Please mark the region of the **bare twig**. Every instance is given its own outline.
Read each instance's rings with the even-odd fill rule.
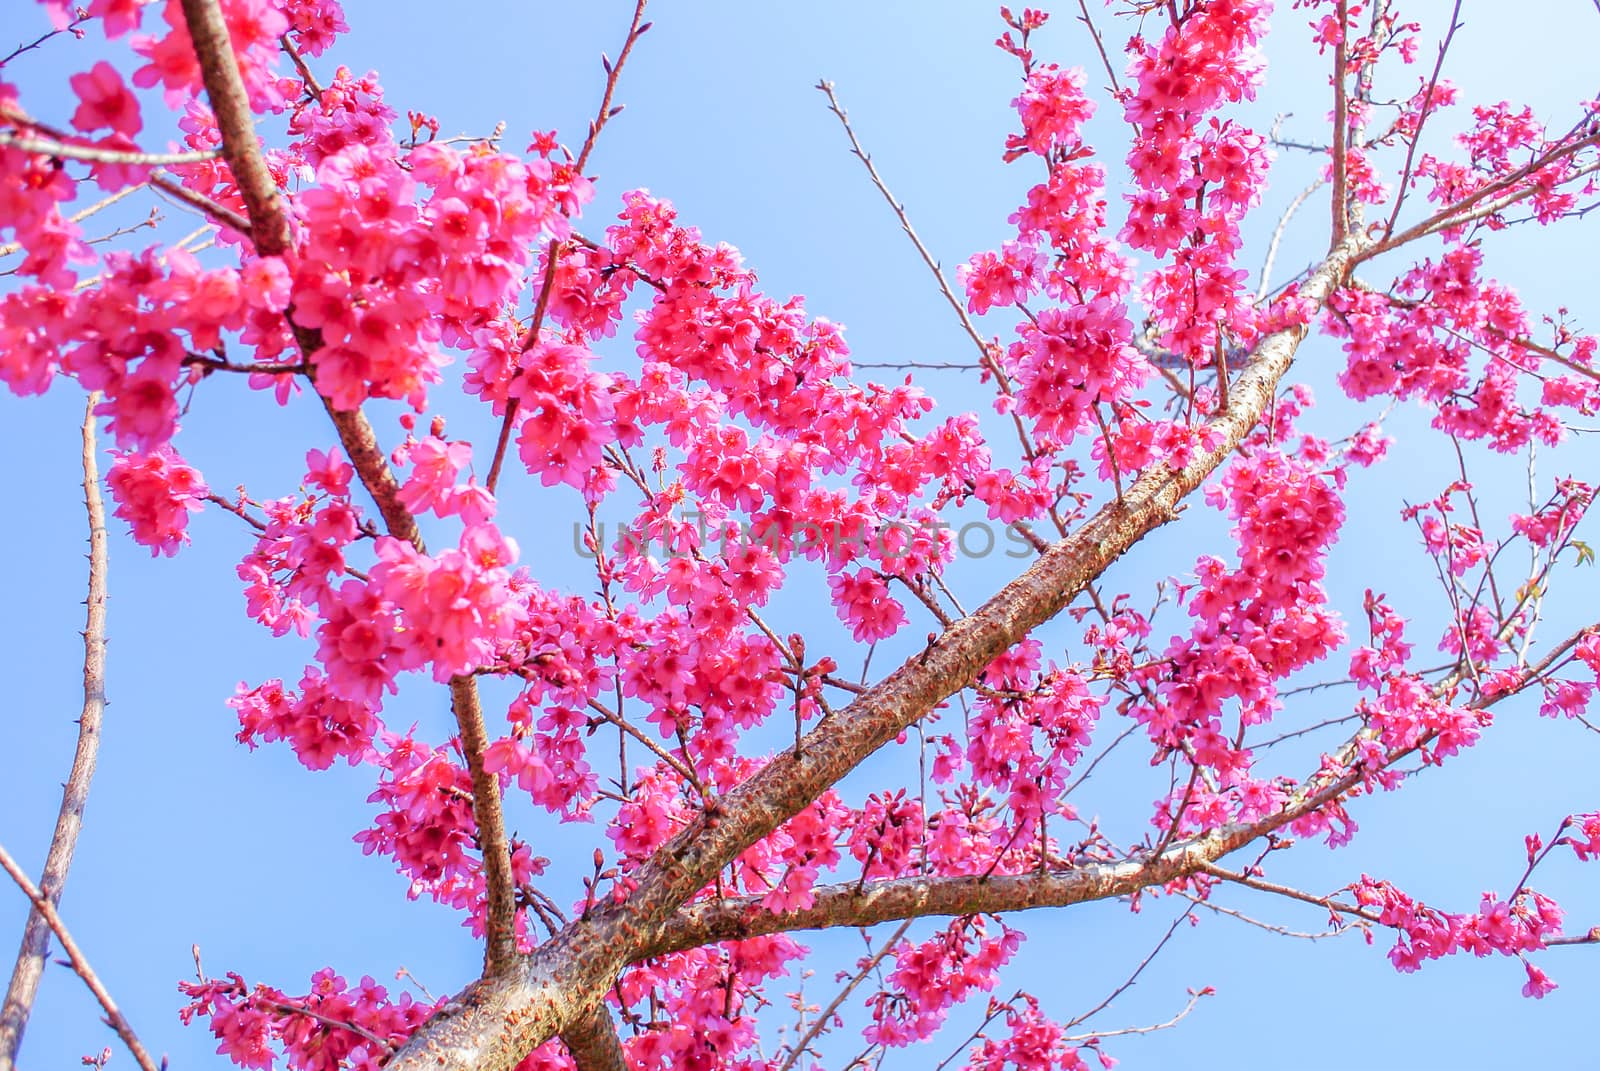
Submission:
[[[1062,1040],[1068,1042],[1084,1042],[1113,1037],[1148,1034],[1173,1028],[1191,1013],[1202,997],[1209,995],[1210,989],[1190,990],[1189,998],[1184,1007],[1169,1020],[1145,1026],[1123,1028],[1107,1031],[1099,1031],[1089,1034],[1064,1036]]]
[[[126,187],[88,206],[69,217],[68,222],[79,223],[144,188],[145,183]],[[0,257],[12,255],[22,250],[21,242],[11,242],[0,246]]]
[[[218,158],[217,150],[204,150],[170,153],[152,153],[101,148],[97,146],[69,144],[37,138],[0,132],[0,147],[12,147],[24,152],[89,162],[128,165],[168,166],[206,162]]]
[[[648,0],[636,0],[634,12],[626,38],[615,63],[603,56],[606,80],[598,110],[589,125],[587,135],[574,164],[575,170],[581,175],[607,122],[621,110],[621,106],[613,107],[612,101],[624,67],[637,41],[651,26],[643,17]],[[538,342],[553,287],[563,243],[552,241],[546,248],[546,272],[529,325],[521,340],[521,350],[526,351]],[[484,487],[492,493],[496,490],[520,403],[519,397],[509,397],[496,445]]]
[[[908,919],[899,926],[861,966],[792,1046],[777,1071],[791,1071],[820,1033],[827,1028],[828,1023],[854,990],[875,970],[878,965],[898,944],[912,924],[913,920]]]
[[[986,366],[992,362],[990,348],[978,331],[965,307],[954,293],[938,261],[931,254],[911,223],[903,204],[895,198],[857,137],[846,113],[838,100],[831,82],[822,79],[815,87],[827,97],[830,109],[840,122],[850,142],[852,152],[862,163],[879,192],[889,204],[901,226],[926,266],[934,276],[940,291],[955,312],[964,329],[979,351]]]
[[[192,190],[166,175],[156,172],[148,180],[149,185],[201,213],[218,224],[244,235],[250,234],[250,223],[244,216]]]
[[[1181,924],[1193,919],[1194,908],[1192,905],[1176,917],[1154,947],[1125,980],[1096,1006],[1088,1011],[1075,1017],[1064,1025],[1064,1029],[1070,1029],[1087,1021],[1109,1006],[1123,993],[1134,985],[1139,977],[1172,938]]]
[[[622,109],[612,107],[612,100],[624,66],[640,36],[649,29],[650,24],[642,21],[648,0],[636,0],[635,8],[626,39],[615,64],[605,58],[604,63],[607,77],[600,104],[595,118],[591,121],[586,138],[575,163],[576,170],[581,173],[585,167],[603,129],[608,121]]]
[[[1080,14],[1078,20],[1086,26],[1092,35],[1095,45],[1110,82],[1110,87],[1114,93],[1121,93],[1121,87],[1116,72],[1107,52],[1103,39],[1088,9],[1086,0],[1079,0]]]
[[[87,20],[88,16],[82,16],[75,19],[66,26],[48,31],[32,41],[18,46],[0,60],[0,68],[4,68],[10,62],[25,53],[38,48],[46,42],[63,33],[74,32],[78,26]]]
[[[68,876],[97,760],[105,703],[106,622],[108,545],[104,507],[99,485],[94,411],[101,398],[100,392],[90,392],[82,428],[82,482],[89,529],[89,558],[86,624],[84,632],[83,701],[78,726],[77,744],[40,881],[41,894],[52,906],[58,904]],[[11,1071],[38,989],[49,948],[51,925],[37,906],[29,915],[4,1003],[0,1008],[0,1071]]]
[[[820,79],[816,88],[826,96],[831,110],[842,126],[850,143],[852,153],[861,161],[874,185],[894,213],[902,229],[933,276],[940,291],[957,316],[964,330],[978,350],[982,366],[995,376],[996,384],[1004,394],[1011,394],[1010,383],[992,348],[979,333],[967,309],[955,294],[939,263],[932,255],[916,231],[903,204],[895,197],[858,138],[846,112],[836,96],[833,83]],[[1014,409],[1011,415],[1024,456],[1031,462],[1037,453],[1020,415]]]
[[[1293,198],[1280,217],[1271,236],[1262,265],[1258,287],[1254,300],[1255,304],[1260,305],[1271,291],[1270,278],[1280,246],[1288,225],[1297,210],[1327,181],[1320,177]]]
[[[30,900],[56,936],[68,958],[68,962],[90,990],[105,1013],[106,1021],[118,1035],[143,1071],[157,1071],[157,1066],[78,947],[49,898],[36,887],[4,847],[0,844],[0,865]]]
[[[1449,28],[1439,46],[1436,61],[1422,99],[1422,104],[1416,128],[1410,137],[1404,164],[1396,191],[1395,201],[1383,231],[1385,235],[1393,233],[1409,187],[1423,128],[1434,108],[1433,96],[1439,82],[1447,52],[1456,33],[1461,27],[1461,0],[1455,0]]]

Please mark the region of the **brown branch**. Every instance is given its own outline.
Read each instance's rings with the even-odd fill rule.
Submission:
[[[290,248],[290,229],[281,194],[265,164],[240,73],[217,0],[182,0],[183,10],[221,137],[223,156],[241,192],[249,218],[246,228],[261,255],[280,255]],[[452,705],[473,786],[473,807],[486,880],[488,908],[485,975],[503,974],[515,958],[515,888],[497,778],[483,770],[483,752],[488,740],[476,683],[469,674],[450,680]],[[324,396],[323,401],[351,461],[383,517],[390,535],[424,549],[416,519],[399,500],[399,485],[364,414],[337,410]],[[295,326],[295,335],[308,362],[321,341],[317,334]]]
[[[1211,876],[1255,890],[1269,893],[1327,909],[1331,913],[1350,915],[1374,923],[1380,921],[1358,905],[1350,904],[1327,897],[1319,896],[1243,873],[1232,872],[1211,863],[1200,868]]]
[[[148,181],[150,186],[167,194],[178,201],[197,210],[216,223],[246,235],[250,234],[250,223],[245,217],[166,176],[158,172],[151,175]]]
[[[781,753],[673,838],[633,874],[635,888],[625,901],[600,903],[583,919],[571,924],[502,977],[481,980],[452,1000],[396,1054],[389,1071],[454,1068],[503,1071],[571,1022],[607,989],[623,965],[660,947],[670,919],[734,857],[783,823],[898,734],[968,684],[1000,653],[1063,610],[1091,582],[1149,532],[1174,518],[1183,499],[1204,481],[1257,424],[1308,329],[1295,325],[1263,337],[1231,389],[1232,407],[1210,421],[1218,445],[1198,453],[1182,469],[1151,465],[1121,500],[1106,505],[981,607],[807,734],[799,746]],[[1075,903],[1093,889],[1136,888],[1138,880],[1167,881],[1200,858],[1219,856],[1268,827],[1225,830],[1174,846],[1152,862],[1026,878],[916,879],[886,884],[871,902],[884,919],[942,904],[962,915],[992,900],[994,887],[1023,882],[1035,907],[1051,898]],[[1341,284],[1362,239],[1353,236],[1310,275],[1300,295],[1320,305]],[[1319,795],[1303,802],[1309,810],[1332,799]]]
[[[66,144],[54,141],[0,132],[0,147],[12,147],[24,152],[89,162],[128,165],[168,166],[206,162],[218,158],[217,150],[202,150],[172,153],[153,153],[108,149],[90,145]]]
[[[1538,192],[1540,187],[1530,185],[1520,189],[1511,189],[1518,182],[1559,161],[1600,143],[1600,134],[1592,134],[1574,141],[1563,141],[1533,161],[1493,182],[1455,203],[1447,206],[1397,235],[1390,236],[1367,247],[1356,258],[1357,264],[1426,236],[1491,215]],[[1580,168],[1567,177],[1566,182],[1600,171],[1600,165],[1592,164]]]
[[[1079,0],[1079,6],[1081,14],[1078,18],[1088,29],[1092,36],[1098,53],[1110,81],[1110,88],[1115,93],[1120,94],[1121,86],[1114,68],[1106,49],[1103,38],[1094,21],[1088,9],[1086,0]]]
[[[51,899],[37,888],[2,845],[0,845],[0,865],[30,900],[53,932],[67,956],[70,965],[90,990],[105,1013],[106,1021],[117,1034],[143,1071],[157,1071],[157,1066],[78,947],[59,916]]]
[[[603,57],[607,77],[596,117],[590,122],[586,138],[575,161],[575,170],[581,175],[605,125],[622,107],[613,108],[611,103],[624,66],[638,40],[652,25],[641,21],[648,0],[636,0],[634,12],[624,44],[615,63]],[[528,328],[521,341],[521,350],[526,351],[538,342],[553,288],[562,243],[553,241],[546,248],[547,263],[546,272]],[[485,484],[486,489],[492,494],[496,490],[520,403],[520,398],[512,397],[508,400]],[[586,243],[592,248],[598,248],[592,243]]]
[[[352,1033],[377,1046],[380,1054],[387,1055],[393,1052],[394,1046],[390,1041],[353,1022],[325,1015],[305,1005],[292,1002],[267,999],[260,999],[256,1003],[266,1005],[281,1013],[306,1017],[328,1028],[342,1030]]]
[[[1334,49],[1334,99],[1332,145],[1332,246],[1337,247],[1349,233],[1348,142],[1349,112],[1346,79],[1348,52],[1347,38],[1349,33],[1348,0],[1338,0],[1336,16],[1339,22],[1339,37]]]
[[[285,34],[279,40],[282,51],[288,56],[295,67],[308,91],[320,102],[325,90],[311,70],[304,57],[289,35]]]
[[[89,394],[81,435],[84,498],[89,526],[89,561],[86,624],[84,632],[83,701],[78,726],[77,744],[40,881],[40,892],[52,906],[58,904],[69,873],[97,760],[105,705],[106,623],[108,544],[104,506],[99,486],[94,411],[102,398],[98,391]],[[29,914],[4,1004],[0,1008],[0,1071],[11,1071],[36,997],[49,949],[51,924],[36,906]]]
[[[1460,16],[1462,4],[1461,0],[1455,0],[1451,16],[1451,24],[1439,46],[1436,61],[1424,94],[1416,129],[1412,132],[1396,192],[1395,202],[1383,231],[1384,235],[1392,234],[1396,225],[1411,181],[1416,155],[1424,125],[1434,109],[1434,94],[1441,76],[1443,64],[1455,34],[1462,26]]]
[[[1484,332],[1502,339],[1519,348],[1559,364],[1573,372],[1595,381],[1600,381],[1600,371],[1583,365],[1554,349],[1525,338],[1511,335],[1490,325],[1484,325]]]
[[[598,136],[608,121],[621,109],[612,107],[611,103],[623,68],[636,42],[651,24],[641,22],[648,0],[636,0],[635,8],[626,39],[614,65],[608,59],[604,61],[607,77],[600,104],[596,116],[589,125],[587,136],[575,163],[575,169],[581,174],[598,140]]]
[[[196,51],[207,96],[222,136],[222,154],[239,188],[249,222],[247,231],[262,256],[281,255],[290,248],[290,229],[280,190],[265,164],[246,92],[218,0],[181,0],[182,11]]]
[[[449,685],[452,703],[471,780],[477,836],[484,862],[487,890],[486,950],[485,972],[492,975],[503,971],[516,957],[515,916],[515,891],[510,862],[510,851],[502,810],[499,777],[486,771],[483,756],[489,742],[475,679],[464,675],[452,678]]]
[[[620,1038],[604,1002],[599,1001],[559,1035],[576,1065],[577,1071],[630,1071]]]
[[[165,193],[199,211],[220,224],[236,230],[243,234],[249,234],[249,222],[237,213],[186,187],[158,171],[154,171],[146,181],[149,186]],[[57,143],[67,143],[73,135],[36,120],[14,105],[0,105],[0,119],[32,129]],[[129,190],[140,188],[144,183],[129,188]]]

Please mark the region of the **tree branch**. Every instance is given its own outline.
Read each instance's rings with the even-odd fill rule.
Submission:
[[[89,559],[86,625],[84,631],[83,698],[76,749],[41,877],[39,890],[52,906],[58,904],[70,869],[97,760],[105,703],[106,622],[108,543],[104,507],[99,485],[94,412],[102,397],[99,392],[90,392],[82,429],[82,482],[89,529]],[[33,1006],[49,949],[51,925],[37,906],[29,914],[4,1004],[0,1008],[0,1071],[11,1071]]]
[[[207,96],[222,136],[222,153],[243,198],[250,226],[248,231],[259,253],[265,256],[281,255],[290,248],[290,227],[280,191],[266,166],[254,125],[248,98],[218,0],[180,0],[185,20],[193,41]]]
[[[217,150],[205,150],[171,153],[153,153],[108,149],[91,145],[70,144],[0,132],[0,147],[12,147],[24,152],[89,162],[128,165],[164,166],[199,163],[217,159]]]
[[[1343,241],[1349,231],[1348,149],[1349,127],[1349,112],[1346,79],[1348,52],[1347,38],[1349,33],[1348,0],[1338,0],[1336,16],[1339,22],[1339,36],[1335,46],[1333,79],[1334,97],[1331,170],[1332,174],[1332,242],[1335,247]]]
[[[255,130],[247,96],[217,0],[182,0],[183,9],[221,137],[223,156],[238,185],[249,216],[248,232],[261,255],[280,255],[290,248],[290,226],[280,191],[267,168]],[[498,779],[483,770],[483,750],[488,740],[475,679],[468,674],[450,680],[452,703],[473,787],[474,816],[483,858],[488,904],[485,974],[503,973],[515,957],[515,892],[509,849],[501,809]],[[391,535],[424,550],[416,519],[399,500],[399,486],[366,418],[360,411],[340,412],[324,397],[324,403],[349,458],[378,507]],[[314,332],[294,328],[306,360],[311,361],[320,340]]]
[[[622,1043],[603,1001],[599,1001],[560,1034],[560,1038],[574,1061],[578,1071],[630,1071]]]
[[[0,865],[26,895],[54,933],[74,970],[85,983],[106,1014],[106,1021],[118,1035],[143,1071],[158,1071],[155,1063],[81,952],[59,916],[52,901],[33,884],[4,847],[0,844]]]

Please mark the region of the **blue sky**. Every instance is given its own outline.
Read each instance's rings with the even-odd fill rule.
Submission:
[[[117,532],[112,544],[110,706],[100,768],[63,913],[146,1043],[181,1068],[219,1065],[209,1033],[177,1024],[175,981],[192,976],[191,944],[199,943],[209,973],[232,970],[295,992],[320,966],[388,981],[402,964],[440,994],[472,978],[479,952],[450,912],[404,899],[404,882],[349,840],[370,819],[370,774],[342,767],[312,775],[281,746],[246,752],[224,701],[239,681],[297,674],[307,651],[272,639],[246,618],[233,567],[247,542],[235,519],[211,510],[194,522],[195,545],[176,559],[152,559]],[[734,3],[660,3],[618,97],[626,106],[592,159],[600,190],[583,225],[598,231],[624,189],[648,186],[712,239],[736,244],[772,294],[805,293],[810,312],[844,323],[861,361],[967,360],[966,341],[812,85],[833,79],[861,137],[935,253],[949,267],[1006,237],[1005,219],[1034,177],[999,161],[1015,88],[1015,64],[990,45],[1001,25],[988,3]],[[1516,962],[1449,959],[1402,977],[1356,935],[1312,945],[1209,916],[1169,947],[1095,1025],[1107,1029],[1163,1020],[1183,1004],[1185,987],[1218,988],[1177,1030],[1108,1044],[1126,1067],[1166,1067],[1200,1058],[1247,1066],[1341,1067],[1358,1060],[1481,1067],[1519,1061],[1566,1069],[1591,1065],[1588,1017],[1600,994],[1600,968],[1591,949],[1555,949],[1540,960],[1562,987],[1542,1003],[1522,999]],[[12,523],[0,527],[0,559],[14,562],[5,652],[9,693],[0,725],[0,840],[34,870],[42,858],[70,755],[80,694],[84,530],[75,457],[82,396],[65,382],[43,399],[0,398],[0,412],[27,455],[12,465]],[[1563,814],[1593,809],[1594,736],[1508,707],[1483,745],[1393,797],[1357,804],[1363,835],[1339,853],[1309,845],[1275,874],[1324,892],[1368,872],[1447,908],[1470,910],[1482,889],[1508,890],[1520,873],[1523,833],[1550,830]],[[392,106],[437,114],[444,134],[551,129],[578,142],[601,87],[600,50],[616,53],[632,4],[462,4],[440,19],[436,5],[349,3],[352,34],[319,62],[380,71]],[[1493,5],[1472,5],[1447,70],[1470,100],[1523,100],[1558,125],[1586,95],[1599,16],[1585,0],[1534,0],[1504,19]],[[1438,493],[1454,459],[1415,454],[1352,481],[1350,522],[1331,563],[1330,584],[1347,615],[1372,585],[1423,621],[1437,620],[1439,598],[1399,503]],[[1030,935],[1007,984],[1035,991],[1063,1019],[1095,1005],[1145,956],[1177,909],[1159,902],[1137,916],[1115,902],[1017,920]],[[243,482],[262,497],[292,490],[304,447],[333,441],[320,412],[303,402],[280,412],[233,383],[212,383],[185,421],[182,443],[218,491]],[[1493,238],[1496,268],[1534,310],[1582,309],[1592,289],[1585,222],[1543,234],[1521,229]],[[1304,42],[1304,16],[1282,4],[1257,121],[1292,112],[1287,131],[1314,139],[1326,109],[1325,65]],[[110,1041],[80,984],[51,967],[24,1047],[24,1067],[68,1066]],[[585,583],[569,543],[577,499],[508,480],[504,506],[538,577]],[[1151,537],[1108,580],[1144,601],[1154,579],[1188,570],[1198,550],[1227,554],[1223,525],[1202,513]],[[103,49],[95,34],[82,43],[58,40],[7,69],[37,113],[65,119],[64,75],[87,68]],[[1132,751],[1097,774],[1092,807],[1129,833],[1146,820],[1156,791]],[[1311,343],[1295,373],[1328,403],[1313,425],[1338,437],[1373,415],[1334,399],[1332,346]],[[1557,857],[1539,886],[1562,897],[1579,928],[1600,922],[1596,872]],[[416,681],[388,717],[437,740],[448,723],[445,693]],[[1038,45],[1042,58],[1097,69],[1089,40],[1064,5]],[[1294,223],[1278,272],[1296,271],[1325,241],[1326,200],[1316,199]],[[1544,634],[1562,635],[1596,599],[1593,573],[1569,571]],[[554,828],[520,815],[541,854],[585,860],[597,828]],[[1315,164],[1282,159],[1252,236],[1258,243]],[[1294,929],[1318,930],[1318,911],[1247,894],[1223,902]],[[997,588],[1008,561],[959,562],[951,581],[971,601]],[[782,605],[792,628],[829,629],[826,601],[798,585]],[[1518,466],[1473,456],[1481,484],[1510,504],[1522,496]],[[852,934],[814,938],[819,984],[859,946]],[[924,381],[951,411],[980,405],[971,382],[951,373]],[[43,30],[44,14],[24,4],[0,33],[0,50]],[[0,892],[0,957],[22,927],[22,898]],[[1104,108],[1089,134],[1115,161],[1123,146],[1115,115]],[[888,1066],[931,1067],[961,1037],[955,1029],[928,1052],[901,1054]],[[1539,467],[1596,477],[1582,444]],[[1285,713],[1308,724],[1337,711],[1339,691]],[[1429,56],[1447,4],[1404,5],[1426,21]],[[1044,634],[1064,657],[1074,657],[1072,628]],[[1414,445],[1418,420],[1400,413],[1391,432]]]

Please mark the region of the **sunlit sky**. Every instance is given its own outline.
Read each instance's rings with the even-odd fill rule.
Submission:
[[[176,559],[152,558],[113,525],[108,708],[104,752],[62,913],[135,1027],[177,1069],[219,1065],[208,1031],[178,1025],[176,981],[193,976],[192,944],[212,975],[230,971],[295,992],[322,966],[390,982],[402,965],[440,996],[474,977],[480,951],[449,911],[405,899],[405,881],[350,840],[370,819],[368,770],[305,771],[281,745],[248,753],[223,702],[238,682],[297,676],[310,648],[272,639],[247,618],[233,567],[249,543],[237,519],[210,509],[193,523],[194,544]],[[1000,162],[1016,81],[1014,62],[991,45],[1002,26],[989,4],[661,2],[623,78],[619,114],[591,162],[599,190],[583,226],[599,231],[626,189],[645,187],[676,202],[685,221],[740,248],[770,294],[804,293],[810,312],[842,323],[861,362],[965,362],[969,343],[813,86],[832,79],[860,135],[935,255],[949,267],[1007,237],[1006,218],[1035,178]],[[1246,1067],[1591,1065],[1590,1018],[1600,996],[1600,962],[1591,948],[1554,949],[1539,960],[1562,987],[1541,1003],[1522,999],[1517,962],[1456,957],[1401,977],[1386,960],[1389,935],[1306,942],[1209,915],[1177,937],[1093,1026],[1106,1031],[1167,1020],[1199,986],[1217,989],[1177,1029],[1106,1043],[1125,1067],[1167,1067],[1201,1060]],[[13,444],[10,523],[0,528],[0,560],[12,562],[5,713],[0,716],[0,842],[38,872],[72,751],[80,685],[84,531],[76,460],[83,394],[64,381],[43,399],[0,398]],[[1510,890],[1522,871],[1524,835],[1596,806],[1592,762],[1599,740],[1524,703],[1507,707],[1482,745],[1391,797],[1356,804],[1362,834],[1345,850],[1306,844],[1273,875],[1323,893],[1370,872],[1444,908],[1471,910],[1483,889]],[[486,134],[503,119],[513,148],[528,131],[554,128],[577,144],[602,86],[601,50],[617,54],[632,2],[424,4],[349,2],[350,36],[315,64],[379,71],[391,106],[436,114],[444,134]],[[1468,101],[1513,99],[1564,127],[1594,90],[1592,57],[1600,16],[1588,0],[1531,0],[1517,5],[1471,4],[1446,69]],[[1336,605],[1357,623],[1363,589],[1373,586],[1436,632],[1441,598],[1428,561],[1397,515],[1403,499],[1432,497],[1454,476],[1455,457],[1414,454],[1351,481],[1349,525],[1329,567]],[[1179,909],[1160,899],[1136,915],[1119,902],[1014,918],[1029,936],[1005,984],[1034,992],[1063,1020],[1097,1005],[1146,956]],[[295,489],[304,448],[334,441],[320,410],[304,401],[279,411],[235,382],[207,383],[185,418],[181,445],[216,489],[273,497]],[[1541,234],[1522,228],[1491,238],[1493,269],[1541,313],[1566,304],[1589,327],[1591,221]],[[1305,14],[1281,3],[1262,98],[1242,115],[1314,142],[1328,110],[1327,63],[1308,42]],[[76,978],[51,966],[22,1051],[24,1068],[64,1067],[114,1041]],[[508,480],[504,508],[536,577],[587,590],[570,538],[578,497]],[[1229,554],[1224,525],[1207,510],[1143,543],[1106,581],[1147,604],[1155,580],[1191,569],[1196,552]],[[34,114],[62,121],[71,111],[64,79],[106,52],[97,29],[82,43],[58,38],[6,68]],[[1084,806],[1132,839],[1150,816],[1156,781],[1132,751],[1102,768]],[[1336,439],[1379,413],[1335,399],[1336,349],[1313,341],[1293,374],[1327,402],[1312,426]],[[1557,857],[1536,883],[1568,904],[1574,930],[1600,922],[1600,872]],[[1104,83],[1089,38],[1066,3],[1036,44],[1042,60],[1089,67],[1091,86]],[[1249,233],[1251,270],[1280,211],[1316,171],[1316,160],[1284,157]],[[449,732],[446,692],[417,679],[385,716],[435,742]],[[1326,247],[1327,200],[1319,196],[1291,224],[1277,276],[1296,272]],[[1543,635],[1563,636],[1597,600],[1594,573],[1567,570]],[[517,813],[541,855],[587,861],[598,827],[560,828]],[[1323,929],[1318,909],[1231,892],[1218,902],[1299,932]],[[1476,480],[1508,508],[1525,497],[1525,462],[1470,455]],[[861,947],[853,932],[806,938],[819,952],[806,992],[821,993]],[[1005,582],[1011,560],[958,561],[951,583],[970,605]],[[796,589],[779,604],[783,631],[834,629],[824,596]],[[948,412],[983,405],[976,378],[940,372],[923,381]],[[960,1042],[971,1020],[960,1018],[927,1048],[892,1054],[888,1067],[931,1068]],[[7,0],[0,54],[48,27],[42,8]],[[1348,710],[1348,693],[1333,689],[1290,704],[1283,724],[1309,724]],[[1088,132],[1115,172],[1127,132],[1105,106]],[[25,901],[0,888],[0,958],[22,930]],[[1599,474],[1581,446],[1540,462],[1539,476]],[[1398,4],[1424,22],[1427,62],[1449,4]],[[1437,450],[1411,411],[1389,422],[1401,445]],[[1079,658],[1076,630],[1058,625],[1044,633],[1057,658]],[[165,214],[174,236],[194,227],[174,206],[149,200]],[[1316,667],[1314,680],[1342,677],[1339,663]],[[833,1053],[861,1048],[847,1028]],[[1101,14],[1109,38],[1129,32]]]

